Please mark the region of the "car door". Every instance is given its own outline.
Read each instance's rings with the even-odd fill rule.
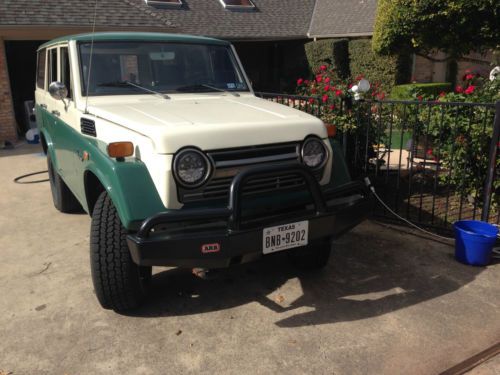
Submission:
[[[55,151],[58,172],[73,193],[81,202],[83,193],[81,176],[76,172],[81,165],[79,151],[82,149],[81,144],[82,140],[79,131],[76,127],[79,122],[78,110],[76,108],[73,95],[74,93],[71,69],[69,50],[67,45],[61,45],[48,51],[49,63],[49,75],[48,86],[53,82],[58,82],[62,83],[66,86],[68,93],[67,97],[62,100],[54,98],[48,92],[47,105],[47,116],[48,116],[52,134],[54,135]]]

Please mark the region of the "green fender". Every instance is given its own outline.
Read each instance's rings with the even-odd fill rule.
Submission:
[[[86,150],[90,155],[89,160],[85,162],[85,174],[90,172],[94,174],[106,190],[113,202],[123,225],[129,229],[137,229],[138,224],[146,218],[155,214],[166,210],[157,191],[153,181],[144,163],[136,160],[119,162],[106,155],[98,148],[94,146],[92,150]]]
[[[345,184],[350,182],[351,180],[350,174],[343,154],[343,149],[341,144],[337,141],[332,138],[329,138],[330,143],[333,153],[332,157],[333,157],[330,186],[334,187],[338,187]]]

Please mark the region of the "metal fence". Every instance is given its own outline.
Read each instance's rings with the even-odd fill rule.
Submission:
[[[256,93],[260,97],[296,108],[322,118],[338,127],[337,139],[342,145],[345,157],[354,178],[369,176],[383,200],[401,216],[417,224],[432,228],[437,231],[449,231],[453,222],[457,220],[483,220],[498,224],[500,220],[500,181],[497,177],[500,165],[497,151],[500,132],[500,103],[425,102],[421,101],[364,100],[356,102],[337,100],[323,102],[322,98],[268,93]],[[390,220],[395,219],[384,207],[374,202],[373,215]]]

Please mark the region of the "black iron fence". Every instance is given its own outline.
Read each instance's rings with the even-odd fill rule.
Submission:
[[[480,103],[401,101],[386,100],[382,101],[366,100],[354,102],[323,100],[322,98],[257,92],[258,96],[296,108],[322,118],[326,122],[337,126],[338,132],[336,138],[341,143],[352,175],[356,178],[369,176],[382,199],[401,216],[419,225],[430,227],[438,231],[448,231],[455,220],[483,220],[498,224],[500,220],[500,179],[496,178],[500,171],[500,162],[497,151],[500,133],[500,104]],[[390,220],[395,218],[383,206],[374,203],[373,214]]]

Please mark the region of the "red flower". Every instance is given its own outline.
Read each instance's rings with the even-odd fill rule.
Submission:
[[[464,90],[462,86],[458,85],[457,85],[455,89],[456,92],[458,93],[462,93]]]
[[[323,82],[322,81],[322,76],[321,75],[317,75],[316,77],[316,81],[319,83]]]
[[[420,96],[417,96],[418,101],[422,101],[423,100],[423,96],[422,95],[418,95]]]
[[[432,149],[428,149],[426,152],[427,155],[430,156],[432,155],[433,151]]]
[[[326,95],[323,95],[322,99],[323,103],[326,103],[327,102],[329,98],[328,95],[324,94]]]
[[[309,80],[305,80],[304,83],[306,85],[310,84],[309,83]]]
[[[443,91],[444,92],[440,92],[439,97],[445,97],[446,95],[447,94]]]
[[[342,95],[342,90],[337,89],[335,92],[335,94],[337,97]]]
[[[316,88],[312,88],[311,91],[312,94],[316,94],[317,93],[317,89]]]
[[[328,77],[324,79],[324,81],[326,84],[330,83],[330,78]]]
[[[469,95],[473,93],[476,87],[477,86],[471,85],[463,92],[468,95]]]
[[[382,92],[378,94],[378,99],[380,100],[384,100],[385,98],[385,94],[386,93]]]
[[[325,85],[327,86],[324,86],[324,91],[329,91],[330,90],[330,86],[329,85]]]
[[[473,74],[469,74],[471,73],[467,74],[465,77],[465,80],[471,80],[475,78],[475,75]]]
[[[321,65],[320,68],[321,71],[326,71],[327,70],[327,66],[325,65]]]
[[[348,89],[351,89],[354,85],[354,83],[350,83],[348,86]]]
[[[334,111],[333,110],[335,109],[335,105],[331,104],[333,105],[330,105],[329,109],[330,107],[330,110]]]
[[[297,81],[297,85],[299,86],[303,84],[304,82],[305,81],[301,78],[300,77]]]
[[[309,98],[308,100],[309,104],[313,104],[314,103],[314,99],[313,98]]]
[[[332,92],[335,92],[336,90],[336,86],[331,86],[331,88],[330,88]]]

